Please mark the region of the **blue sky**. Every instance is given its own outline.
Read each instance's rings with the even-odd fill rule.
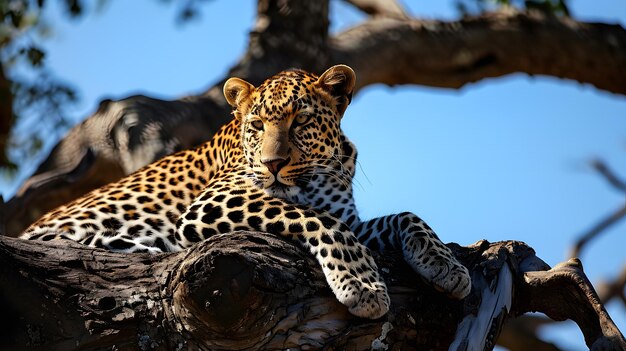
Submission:
[[[493,241],[508,239],[522,240],[535,248],[539,256],[552,265],[564,260],[567,250],[576,237],[626,200],[591,170],[587,163],[591,158],[600,157],[626,178],[626,97],[595,90],[592,86],[546,77],[533,77],[517,74],[472,84],[459,91],[418,87],[370,86],[359,93],[344,117],[344,130],[360,149],[360,163],[355,194],[362,217],[366,218],[408,210],[415,212],[429,223],[443,240],[469,244],[483,238]],[[120,98],[139,92],[167,99],[202,91],[223,75],[245,50],[248,32],[254,20],[255,1],[210,1],[204,6],[200,20],[182,25],[175,24],[175,6],[153,0],[111,1],[103,10],[71,22],[55,7],[46,8],[45,18],[54,28],[54,37],[42,43],[48,50],[47,63],[57,76],[77,86],[83,99],[70,113],[77,122],[95,110],[98,101],[105,97]],[[626,220],[590,245],[581,257],[587,273],[594,282],[612,277],[626,262]],[[579,19],[626,24],[626,3],[612,0],[570,1],[573,14]],[[430,18],[455,18],[455,13],[449,1],[405,2],[413,15]],[[545,337],[573,350],[585,350],[582,335],[569,323],[545,331]],[[331,23],[335,31],[357,23],[362,17],[355,11],[336,0],[332,4]],[[626,330],[626,308],[611,303],[609,311],[622,330]],[[6,199],[18,185],[4,181],[0,187]]]

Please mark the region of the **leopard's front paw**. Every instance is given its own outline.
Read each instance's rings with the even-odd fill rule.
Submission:
[[[432,283],[436,288],[444,292],[450,296],[457,299],[462,299],[469,295],[471,288],[471,277],[466,267],[457,262],[452,263],[446,262],[445,264],[449,267],[447,275],[441,276],[437,276],[433,278]]]
[[[381,317],[388,312],[390,304],[390,299],[388,295],[386,286],[379,276],[377,272],[365,272],[356,276],[349,273],[348,270],[344,271],[331,270],[325,267],[324,270],[327,280],[333,292],[339,301],[347,307],[352,314],[362,318],[376,319]]]
[[[376,284],[367,284],[359,282],[355,279],[343,282],[349,286],[343,291],[343,287],[337,290],[333,289],[335,294],[340,302],[348,307],[349,312],[355,316],[372,319],[380,318],[388,312],[390,304],[390,299],[388,295],[386,287],[384,283]]]
[[[439,252],[417,256],[410,253],[405,252],[405,258],[415,271],[438,290],[444,292],[448,295],[457,299],[461,299],[467,296],[471,290],[471,278],[468,269],[457,261],[450,253],[447,254]]]

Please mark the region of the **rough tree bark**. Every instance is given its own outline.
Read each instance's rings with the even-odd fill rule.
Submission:
[[[449,299],[420,281],[397,252],[376,258],[393,300],[390,312],[380,320],[367,320],[354,317],[332,295],[316,262],[292,243],[269,234],[238,232],[227,235],[218,235],[186,251],[172,254],[119,254],[86,247],[72,242],[46,245],[0,236],[0,306],[4,312],[0,317],[1,349],[89,350],[96,349],[140,350],[219,349],[239,350],[316,349],[322,348],[360,350],[378,349],[445,350],[457,338],[456,350],[478,349],[457,330],[457,324],[469,317],[481,324],[490,324],[492,315],[495,319],[493,327],[487,328],[484,349],[491,350],[502,320],[529,311],[542,311],[557,319],[571,318],[581,326],[587,345],[594,350],[622,350],[626,342],[606,313],[577,261],[568,262],[551,269],[536,257],[533,250],[520,242],[478,243],[469,247],[450,246],[463,263],[469,266],[476,281],[472,294],[462,302]],[[505,280],[511,293],[510,309],[490,311],[489,319],[483,321],[482,306],[491,304],[487,292],[498,292],[503,271],[511,272],[512,280]]]
[[[626,75],[616,73],[621,71],[626,63],[626,32],[621,26],[598,23],[583,23],[567,18],[550,17],[540,12],[531,11],[526,13],[510,12],[491,13],[451,22],[381,18],[372,19],[336,36],[333,40],[333,61],[345,62],[360,72],[359,87],[377,83],[390,85],[413,84],[449,88],[460,88],[470,83],[491,77],[498,77],[517,72],[533,75],[546,75],[589,83],[600,89],[620,94],[626,94]]]

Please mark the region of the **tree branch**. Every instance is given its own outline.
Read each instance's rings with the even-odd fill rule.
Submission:
[[[553,344],[545,342],[538,337],[536,331],[538,326],[550,322],[546,319],[528,318],[523,318],[515,321],[506,326],[503,330],[503,337],[497,342],[501,345],[506,347],[511,350],[524,350],[528,349],[549,351],[557,348]],[[579,256],[583,248],[600,234],[626,216],[626,204],[599,222],[587,232],[578,238],[574,246],[571,250],[570,257],[574,258]],[[626,284],[626,268],[624,268],[619,276],[612,281],[599,284],[598,289],[599,301],[605,304],[613,298],[618,297],[622,303],[626,303],[626,296],[623,291]],[[593,168],[601,175],[615,188],[620,191],[626,191],[626,184],[603,162],[595,159],[592,163]]]
[[[251,31],[247,51],[240,61],[229,70],[229,75],[217,84],[219,88],[219,98],[221,99],[221,87],[227,78],[233,76],[245,79],[256,86],[272,75],[289,68],[299,68],[320,74],[329,67],[328,29],[329,25],[328,14],[329,6],[328,1],[277,0],[258,0],[256,21]]]
[[[484,350],[493,349],[489,341],[498,336],[500,324],[484,318],[497,312],[499,322],[527,308],[549,311],[558,309],[557,318],[580,317],[566,306],[594,306],[593,296],[578,293],[589,287],[566,276],[554,283],[554,279],[563,269],[525,273],[533,279],[521,279],[524,270],[546,267],[525,244],[517,242],[488,243],[484,241],[466,248],[451,244],[452,251],[472,270],[472,275],[485,277],[476,281],[472,295],[463,301],[451,300],[420,281],[403,260],[401,253],[389,253],[376,259],[388,287],[392,302],[390,312],[379,320],[365,320],[353,316],[334,298],[316,262],[291,242],[269,234],[239,232],[226,235],[218,235],[183,252],[157,255],[143,254],[120,254],[87,247],[71,241],[54,244],[0,237],[0,309],[0,323],[4,325],[0,348],[14,350],[43,347],[50,350],[75,348],[90,349],[166,350],[171,349],[252,349],[323,348],[363,350],[376,349],[422,349],[447,350],[455,335],[458,322],[468,317],[486,323],[490,338]],[[603,340],[619,346],[623,339],[608,317],[592,309],[584,311],[582,327],[589,344]],[[507,290],[516,291],[512,306],[516,312],[502,314],[496,309],[483,314],[483,306],[490,298],[483,291],[498,291],[491,282],[501,275],[503,266],[512,272],[515,279],[508,281]],[[550,299],[554,284],[566,284],[572,300]],[[580,270],[573,277],[585,277]]]
[[[614,171],[604,162],[600,160],[592,160],[592,166],[598,173],[604,177],[607,182],[619,191],[626,193],[626,182],[618,177]]]
[[[626,341],[621,333],[609,316],[596,293],[591,283],[584,273],[581,262],[577,259],[571,259],[566,262],[562,263],[547,271],[525,272],[524,277],[524,283],[520,285],[520,294],[525,297],[517,300],[517,305],[513,308],[518,312],[540,311],[552,319],[559,320],[571,319],[578,324],[585,337],[585,341],[590,350],[626,350]]]
[[[621,219],[626,217],[626,204],[610,214],[600,221],[584,234],[579,237],[576,242],[574,246],[571,250],[570,257],[579,257],[582,250],[587,244],[601,233],[616,223]]]
[[[371,16],[377,16],[394,18],[401,19],[408,19],[409,17],[402,5],[396,0],[344,0],[348,3]]]
[[[626,287],[626,266],[624,266],[621,271],[616,278],[609,282],[600,282],[598,285],[598,293],[599,297],[603,304],[607,304],[611,299],[615,298],[619,298],[622,304],[626,305],[626,295],[625,291]]]
[[[624,205],[608,215],[589,230],[578,238],[571,250],[570,257],[579,257],[582,250],[587,244],[601,233],[622,219],[626,217],[626,200]],[[626,183],[622,180],[603,162],[599,160],[593,160],[592,166],[598,173],[604,177],[606,181],[619,191],[623,191],[626,196]]]
[[[564,17],[551,17],[536,11],[522,12],[498,12],[452,21],[400,20],[385,18],[373,18],[332,38],[333,52],[333,62],[342,62],[352,66],[359,76],[357,83],[358,87],[379,83],[390,85],[405,84],[415,84],[456,89],[486,78],[502,76],[518,72],[534,75],[547,75],[591,84],[600,89],[620,94],[626,94],[626,75],[620,73],[626,65],[626,31],[619,25],[580,22]]]

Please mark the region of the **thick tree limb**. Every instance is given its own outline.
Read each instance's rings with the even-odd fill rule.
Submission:
[[[245,79],[256,86],[272,75],[289,68],[299,68],[314,72],[321,73],[330,66],[330,55],[328,41],[329,34],[328,1],[278,0],[258,0],[256,21],[251,31],[247,51],[239,62],[230,69],[228,77],[224,77],[218,84],[208,90],[207,94],[219,99],[223,100],[221,88],[226,79],[233,76]]]
[[[379,83],[390,85],[405,84],[414,84],[455,89],[486,78],[502,76],[518,72],[534,75],[547,75],[591,84],[600,89],[620,94],[626,94],[626,75],[620,73],[626,65],[626,31],[619,25],[578,22],[570,18],[550,17],[540,12],[530,11],[525,13],[509,12],[490,13],[457,21],[396,20],[387,18],[373,18],[333,38],[333,61],[346,63],[354,68],[359,77],[357,83],[358,87]]]
[[[402,260],[400,253],[378,258],[379,266],[389,287],[392,303],[390,313],[376,321],[355,318],[334,298],[314,260],[292,243],[268,234],[240,232],[233,234],[216,236],[184,252],[158,255],[140,254],[118,254],[87,247],[71,242],[54,245],[0,237],[0,307],[6,312],[0,316],[3,325],[0,349],[109,349],[113,347],[126,350],[211,349],[318,349],[322,347],[359,350],[378,349],[423,349],[446,350],[452,341],[458,321],[480,309],[484,285],[477,284],[471,296],[463,302],[451,300],[422,283]],[[531,249],[519,242],[488,243],[484,241],[465,249],[452,244],[453,251],[476,274],[495,277],[506,264],[516,278],[513,282],[513,313],[541,309],[558,318],[574,318],[583,328],[589,345],[604,341],[617,346],[624,340],[602,309],[581,309],[582,317],[572,307],[596,305],[592,295],[579,294],[589,287],[581,270],[565,265],[546,272],[528,272],[522,280],[523,270],[545,267]],[[566,284],[572,300],[554,299],[555,285]],[[498,336],[499,326],[498,322],[490,331],[492,337]]]

